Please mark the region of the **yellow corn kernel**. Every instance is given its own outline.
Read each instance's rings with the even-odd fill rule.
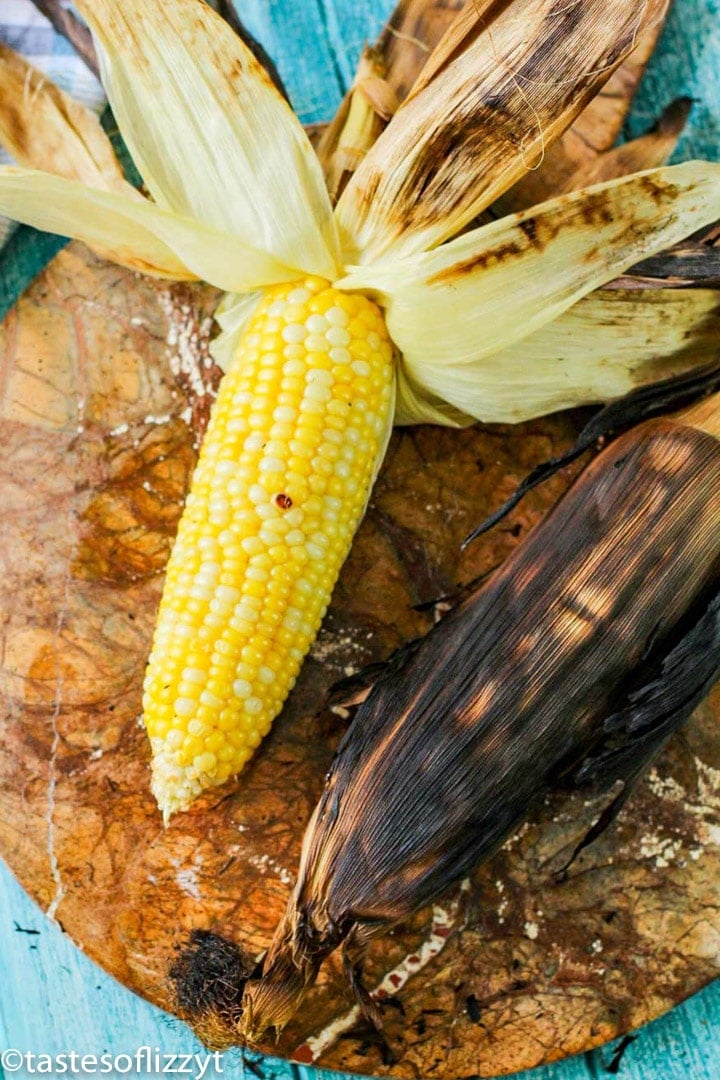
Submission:
[[[166,819],[175,811],[187,808],[197,795],[240,771],[280,710],[317,631],[364,508],[385,447],[393,406],[394,355],[379,308],[364,296],[340,292],[319,278],[269,288],[245,329],[235,360],[221,384],[169,563],[144,690],[144,720],[153,748],[153,791]]]

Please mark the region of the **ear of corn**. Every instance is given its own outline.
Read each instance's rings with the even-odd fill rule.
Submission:
[[[595,460],[568,494],[484,588],[449,615],[376,686],[359,709],[335,757],[322,796],[306,832],[297,884],[258,978],[250,979],[245,990],[242,1035],[252,1041],[287,1022],[325,955],[344,941],[353,946],[439,897],[491,852],[549,789],[573,774],[580,783],[583,761],[593,762],[588,778],[630,784],[720,674],[720,537],[716,523],[720,488],[720,394],[680,420],[653,420],[622,436]]]
[[[154,751],[153,790],[165,816],[186,807],[201,790],[224,782],[243,767],[279,712],[325,612],[335,581],[367,502],[370,488],[386,445],[393,408],[393,353],[379,309],[365,297],[341,293],[315,278],[268,290],[245,328],[234,362],[222,382],[170,559],[145,683],[144,718]]]
[[[253,498],[271,476],[278,498],[286,492],[307,427],[267,412],[268,443],[237,441],[249,408],[251,418],[273,378],[279,394],[301,392],[320,409],[323,377],[333,404],[355,375],[354,402],[381,409],[376,422],[387,434],[397,380],[400,419],[462,424],[473,418],[516,420],[616,393],[657,375],[654,342],[637,334],[632,359],[606,351],[590,375],[583,349],[566,349],[562,324],[555,336],[545,330],[596,285],[720,214],[720,174],[717,166],[685,167],[586,192],[471,232],[437,248],[534,163],[534,156],[560,134],[645,28],[664,12],[665,0],[646,0],[638,13],[621,0],[572,5],[556,0],[469,4],[435,51],[417,84],[346,187],[334,216],[319,162],[299,122],[245,45],[202,0],[77,0],[93,29],[110,101],[151,198],[21,168],[0,168],[0,209],[27,223],[81,239],[113,259],[154,274],[204,280],[229,292],[214,353],[227,366],[252,338],[270,343],[232,371],[217,403],[222,417],[212,423],[170,568],[147,687],[148,725],[156,751],[155,786],[166,815],[238,770],[280,706],[315,629],[368,488],[338,533],[325,533],[325,505],[317,484],[339,485],[345,465],[329,417],[309,455],[319,474],[307,505],[263,506]],[[348,323],[349,344],[320,349],[321,330],[290,323],[305,336],[273,347],[281,319],[271,306],[303,288],[327,293]],[[296,595],[295,543],[270,543],[266,513],[292,536],[333,552],[316,607],[305,617]],[[372,73],[361,82],[345,135],[362,152],[377,126],[367,107],[387,117],[395,105],[392,87]],[[697,318],[682,349],[689,365],[692,343],[708,336],[703,303],[683,309]],[[384,440],[362,436],[362,469],[376,471]],[[349,329],[364,323],[356,304],[377,315],[376,345]],[[382,402],[372,397],[373,365],[379,354],[387,365]],[[513,362],[530,332],[542,335],[546,351],[522,350],[521,363]],[[277,671],[262,658],[278,659],[272,629],[279,622],[285,650]],[[307,383],[283,365],[301,360],[307,337]],[[313,354],[339,351],[344,359],[326,371]],[[257,303],[256,317],[271,320],[264,331],[242,330]],[[371,299],[340,299],[340,293],[377,297],[387,317],[388,333]],[[396,381],[390,339],[405,365]],[[330,325],[325,345],[346,333],[344,325]],[[342,151],[337,179],[343,184],[350,159]],[[276,557],[294,564],[291,576],[271,562]],[[418,7],[410,0],[399,17],[413,19]],[[308,532],[289,523],[301,511]],[[345,233],[344,265],[337,230]],[[254,675],[271,689],[261,695]],[[259,536],[241,532],[251,522]],[[227,499],[223,476],[234,485]]]

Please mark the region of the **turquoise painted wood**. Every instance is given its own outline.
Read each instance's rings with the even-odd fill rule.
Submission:
[[[157,1048],[161,1053],[204,1054],[203,1048],[185,1025],[131,993],[95,965],[33,904],[4,867],[0,871],[0,1048],[56,1055],[74,1050],[79,1054],[136,1054],[141,1047]],[[720,983],[716,983],[664,1017],[643,1029],[622,1058],[621,1080],[717,1080],[720,1075]],[[524,1074],[525,1080],[600,1080],[613,1057],[617,1042],[598,1051]],[[338,1074],[290,1066],[275,1059],[252,1057],[252,1062],[260,1062],[267,1080],[326,1080]],[[238,1050],[221,1056],[221,1075],[213,1061],[205,1075],[211,1080],[225,1074],[233,1076],[247,1074],[247,1080],[255,1080]],[[4,1069],[4,1080],[11,1080],[10,1071]]]
[[[126,990],[87,959],[27,897],[7,871],[0,866],[0,1050],[52,1054],[120,1055],[113,1077],[133,1066],[128,1058],[144,1047],[162,1054],[205,1054],[187,1027]],[[243,0],[243,17],[277,60],[302,120],[309,122],[330,116],[351,75],[362,41],[373,39],[392,6],[392,0]],[[676,156],[704,156],[720,160],[720,6],[717,0],[678,0],[628,125],[628,135],[645,129],[664,104],[682,93],[697,99],[689,128]],[[625,1080],[720,1080],[720,982],[644,1029],[622,1057],[619,1075]],[[57,244],[33,243],[31,230],[24,232],[14,249],[0,257],[0,297],[14,297],[31,279]],[[524,1075],[529,1080],[600,1080],[613,1058],[616,1045]],[[188,1063],[199,1080],[201,1069],[212,1080],[219,1076],[255,1076],[236,1050],[215,1060]],[[322,1080],[335,1074],[291,1066],[265,1057],[260,1063],[267,1080]],[[11,1054],[0,1074],[8,1080],[18,1062]],[[138,1074],[147,1076],[152,1070],[142,1067]]]

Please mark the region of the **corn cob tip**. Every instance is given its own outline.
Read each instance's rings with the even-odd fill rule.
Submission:
[[[195,799],[208,787],[212,785],[212,779],[199,773],[192,775],[189,770],[178,762],[177,756],[168,749],[162,738],[152,737],[150,741],[153,754],[151,789],[162,815],[164,827],[168,825],[172,816],[177,812],[187,810]]]
[[[363,295],[342,292],[318,277],[267,289],[236,345],[236,355],[221,384],[168,565],[153,644],[144,683],[143,716],[154,754],[152,789],[165,819],[189,806],[202,791],[225,783],[243,769],[280,711],[317,632],[385,450],[392,420],[395,370],[392,347],[381,310]]]
[[[152,768],[151,789],[163,817],[165,827],[175,813],[188,810],[192,804],[202,793],[225,783],[228,778],[226,771],[217,769],[217,763],[212,754],[198,755],[189,766],[161,737],[154,736],[150,739],[153,759]],[[247,752],[236,757],[236,773],[240,772],[252,754],[252,749],[248,748]]]

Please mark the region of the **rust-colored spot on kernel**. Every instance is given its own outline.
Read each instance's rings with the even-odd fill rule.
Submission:
[[[279,509],[286,510],[290,509],[293,505],[293,501],[291,497],[284,493],[279,493],[274,496],[274,503]]]

